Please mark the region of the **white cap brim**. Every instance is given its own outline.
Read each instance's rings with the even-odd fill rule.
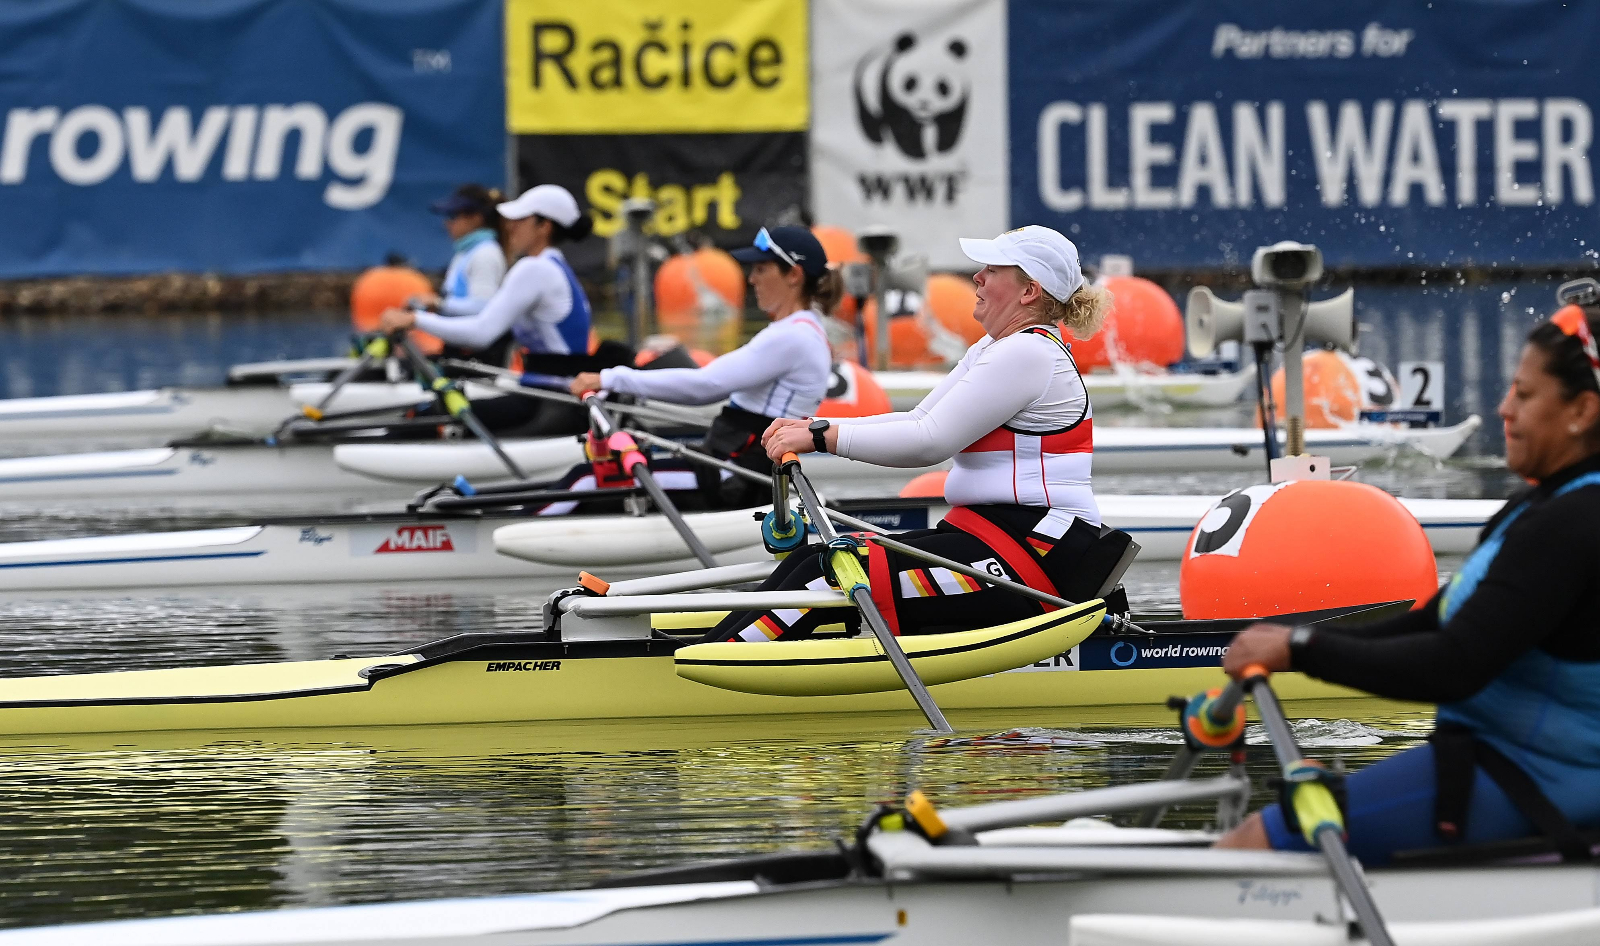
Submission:
[[[987,265],[1019,265],[994,239],[959,238],[960,248],[968,258],[976,262]]]

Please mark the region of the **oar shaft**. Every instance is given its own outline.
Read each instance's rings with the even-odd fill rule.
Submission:
[[[858,608],[863,622],[876,637],[899,677],[923,713],[932,729],[946,733],[954,731],[905,655],[870,595],[870,590],[863,580],[846,591]],[[824,544],[830,544],[838,537],[814,489],[802,471],[797,456],[785,455],[782,471],[791,481]],[[859,558],[853,549],[838,549],[824,553],[833,556],[833,567],[842,585],[848,574],[861,572]]]
[[[696,462],[729,472],[734,475],[765,485],[769,485],[784,478],[770,476],[709,455],[678,442],[646,431],[634,430],[633,435],[640,440]]]
[[[441,363],[449,367],[472,372],[497,379],[496,388],[507,393],[573,406],[581,406],[583,401],[567,392],[522,384],[520,375],[508,369],[460,359],[446,359]],[[647,404],[629,404],[613,403],[608,406],[609,410],[624,413],[630,413],[668,423],[704,428],[707,423],[705,418],[685,412],[680,413],[655,403]]]
[[[389,340],[385,335],[373,339],[365,346],[359,359],[353,364],[347,367],[336,376],[327,392],[307,415],[315,419],[321,419],[324,412],[346,384],[366,370],[375,361],[387,357],[391,350]]]
[[[1342,820],[1327,786],[1321,783],[1294,785],[1291,800],[1295,805],[1297,817],[1304,823],[1309,806],[1302,812],[1298,792],[1321,792],[1321,804],[1328,806],[1327,819],[1314,831],[1314,840],[1355,912],[1362,932],[1373,946],[1394,946],[1371,894],[1344,843]],[[1302,756],[1288,721],[1264,671],[1253,673],[1247,668],[1245,678],[1278,763],[1288,779],[1291,769],[1302,767]]]
[[[657,508],[678,533],[698,561],[707,568],[714,567],[718,564],[710,551],[692,529],[642,460],[634,464],[630,472],[638,483],[643,487]]]
[[[1266,678],[1258,678],[1251,683],[1251,695],[1257,706],[1257,710],[1278,764],[1283,767],[1297,764],[1303,757],[1280,703]],[[1237,683],[1229,688],[1233,690]]]
[[[529,477],[506,452],[498,440],[482,423],[472,410],[466,396],[453,387],[439,388],[441,377],[437,371],[415,347],[410,339],[402,336],[398,343],[405,352],[424,387],[437,393],[442,404],[450,415],[464,424],[479,440],[488,445],[515,478],[525,480]]]
[[[624,433],[620,436],[626,442],[621,458],[624,468],[646,491],[656,507],[672,526],[697,560],[705,567],[715,567],[717,563],[713,555],[688,524],[665,491],[655,479],[643,454],[639,452],[630,435]],[[598,440],[610,440],[616,431],[616,425],[596,394],[585,395],[584,402],[589,413],[594,437]]]

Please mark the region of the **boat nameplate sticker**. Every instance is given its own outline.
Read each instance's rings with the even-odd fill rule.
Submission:
[[[387,526],[362,526],[351,529],[350,549],[353,556],[388,554],[405,554],[472,553],[476,551],[476,530],[469,525],[433,523],[401,523]]]

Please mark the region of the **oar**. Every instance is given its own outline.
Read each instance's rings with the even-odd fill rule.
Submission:
[[[343,370],[334,378],[328,391],[314,406],[308,405],[301,408],[305,417],[319,421],[324,418],[326,410],[344,386],[375,363],[390,356],[392,349],[391,339],[385,335],[379,335],[369,341],[357,361]]]
[[[1295,740],[1291,727],[1269,683],[1269,671],[1258,665],[1245,668],[1241,682],[1230,685],[1229,690],[1248,691],[1253,698],[1285,781],[1291,785],[1290,801],[1304,837],[1323,854],[1340,888],[1355,910],[1358,924],[1372,946],[1393,946],[1393,942],[1354,860],[1345,847],[1343,816],[1327,782],[1327,772],[1321,765],[1304,758]],[[1212,723],[1222,725],[1222,720],[1236,713],[1219,698],[1216,711],[1208,713]]]
[[[837,523],[868,534],[867,540],[879,545],[1038,601],[1069,609],[1079,604],[1060,597],[915,547],[891,538],[880,527],[830,508],[825,508],[826,516]],[[647,443],[671,451],[692,461],[706,464],[763,484],[777,484],[783,477],[772,477],[702,453],[670,439],[639,430],[635,435]],[[1123,616],[1107,614],[1105,621],[1115,632],[1151,633]],[[782,508],[775,494],[774,512]],[[787,534],[787,529],[774,529],[781,537]]]
[[[626,432],[617,430],[613,421],[607,413],[597,392],[592,392],[584,397],[597,440],[604,442],[607,448],[618,455],[622,470],[631,475],[645,490],[658,509],[678,533],[695,557],[705,567],[714,567],[718,564],[709,550],[689,526],[664,490],[655,480],[645,457],[631,436]]]
[[[524,384],[521,375],[508,369],[466,360],[446,359],[441,364],[454,369],[473,372],[482,376],[496,379],[496,389],[506,393],[573,406],[581,406],[583,402],[566,391]],[[699,428],[709,426],[706,418],[691,413],[677,411],[656,402],[641,404],[629,404],[609,402],[608,411],[633,414],[647,419]]]
[[[862,620],[874,634],[901,680],[935,731],[949,733],[954,731],[911,665],[872,599],[867,576],[861,564],[855,540],[838,535],[816,493],[801,468],[798,456],[792,452],[783,456],[779,469],[791,481],[821,539],[828,548],[825,561],[831,565],[832,577],[858,608]]]
[[[489,446],[516,479],[527,480],[527,476],[510,456],[505,451],[499,441],[472,411],[469,401],[454,382],[441,376],[431,363],[417,350],[409,338],[402,335],[398,340],[399,345],[405,353],[424,388],[434,392],[449,415],[461,422],[479,439]]]

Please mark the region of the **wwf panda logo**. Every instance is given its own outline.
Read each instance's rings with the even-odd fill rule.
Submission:
[[[914,33],[900,33],[890,50],[874,51],[858,64],[854,81],[858,121],[866,137],[876,145],[890,139],[907,158],[920,159],[951,151],[959,141],[971,87],[965,69],[968,45],[957,37],[938,43],[919,42]]]

